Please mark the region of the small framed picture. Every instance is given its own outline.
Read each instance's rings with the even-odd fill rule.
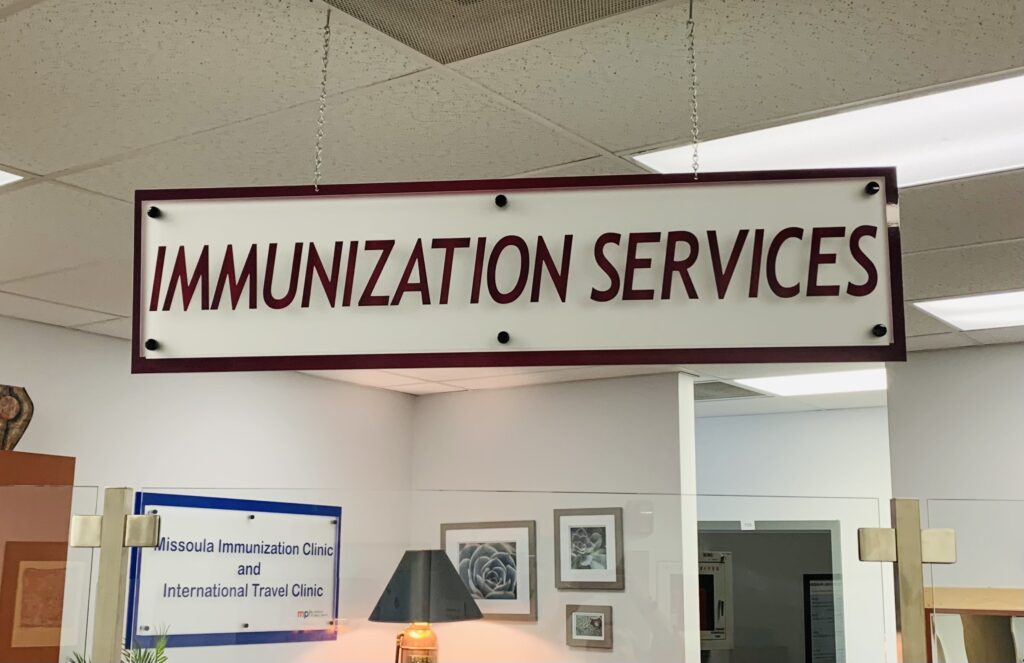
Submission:
[[[555,511],[555,540],[556,588],[561,589],[594,590],[625,590],[625,576],[623,546],[623,509],[619,507],[608,508],[564,509]]]
[[[566,605],[566,641],[568,646],[572,647],[606,649],[613,649],[613,640],[612,607],[608,606]]]
[[[510,521],[502,522],[458,523],[441,525],[441,544],[485,618],[498,620],[537,621],[537,606],[535,521]]]

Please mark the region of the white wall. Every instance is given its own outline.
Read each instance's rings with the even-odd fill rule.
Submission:
[[[858,561],[857,528],[888,526],[891,491],[889,465],[887,416],[884,408],[857,409],[697,419],[697,458],[700,520],[705,521],[732,521],[756,527],[759,521],[837,521],[840,535],[836,563],[843,575],[847,654],[850,663],[871,660],[894,660],[895,625],[892,574],[880,564],[868,564]]]
[[[1024,518],[1024,484],[1020,477],[1024,462],[1024,343],[913,353],[907,363],[889,368],[890,429],[894,492],[897,496],[922,499],[923,525],[957,530],[957,564],[931,567],[925,579],[939,587],[963,587],[1024,588],[1024,530],[1019,526]]]
[[[850,497],[866,497],[885,501],[884,510],[887,514],[891,488],[887,413],[883,407],[730,417],[701,418],[697,420],[698,491],[706,495],[762,495]]]
[[[565,641],[565,604],[612,605],[615,628],[615,660],[625,662],[680,661],[681,629],[670,618],[669,574],[681,574],[682,562],[679,451],[679,377],[670,375],[561,384],[502,390],[466,392],[425,397],[416,403],[413,523],[413,545],[438,546],[440,523],[535,519],[537,524],[538,622],[523,624],[492,622],[468,625],[441,625],[437,629],[444,642],[444,659],[450,662],[577,661],[608,660],[607,652],[566,648]],[[553,509],[585,507],[624,507],[626,586],[625,592],[558,591],[554,588]]]
[[[502,649],[481,659],[479,649],[445,649],[446,660],[592,660],[596,654],[567,650],[562,643],[563,604],[586,601],[614,605],[617,631],[629,638],[615,658],[622,661],[679,660],[680,628],[667,585],[668,577],[681,571],[678,377],[658,376],[430,396],[417,401],[415,412],[414,542],[437,546],[440,522],[536,519],[538,526],[540,621],[534,625],[480,627],[502,639]],[[739,497],[702,497],[698,502],[700,519],[743,521],[837,521],[842,536],[836,554],[848,584],[847,605],[849,661],[882,660],[894,654],[891,579],[881,565],[866,565],[857,560],[856,529],[887,524],[890,489],[887,423],[884,409],[870,409],[697,419],[697,480],[699,492]],[[553,589],[551,547],[552,509],[586,504],[627,507],[627,590],[624,594],[560,592]],[[448,626],[445,631],[471,639],[466,626]]]
[[[291,373],[209,374],[132,376],[129,369],[129,345],[123,341],[0,317],[0,383],[26,386],[35,403],[35,417],[18,449],[25,451],[77,456],[77,484],[144,488],[211,488],[221,495],[341,504],[344,509],[342,608],[346,637],[338,642],[318,645],[273,645],[245,648],[246,660],[256,663],[290,659],[363,661],[387,655],[395,628],[364,622],[408,540],[408,493],[413,398],[406,395],[363,388]],[[173,651],[175,663],[211,663],[239,660],[235,648],[199,648]],[[385,492],[388,487],[398,487],[399,493]]]
[[[1024,485],[1019,471],[1024,463],[1024,343],[928,352],[911,353],[908,363],[891,365],[889,371],[889,394],[890,430],[894,493],[900,497],[921,498],[1024,498]]]
[[[522,490],[588,492],[679,492],[679,430],[676,374],[643,377],[545,385],[526,388],[472,391],[431,396],[420,399],[415,410],[413,487],[419,489]]]

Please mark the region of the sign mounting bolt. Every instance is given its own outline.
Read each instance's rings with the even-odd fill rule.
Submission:
[[[147,216],[154,219],[158,219],[162,217],[163,213],[161,209],[155,206],[150,206],[147,211]]]
[[[874,195],[878,193],[881,188],[878,182],[872,181],[865,186],[865,192],[869,195]]]
[[[880,338],[885,336],[888,332],[887,326],[881,323],[875,325],[872,329],[872,334],[876,337]]]
[[[506,207],[508,204],[508,199],[506,195],[502,194],[498,194],[495,198],[495,203],[497,207],[502,208]]]
[[[145,341],[144,346],[146,350],[152,351],[156,351],[160,347],[160,343],[155,339],[150,338]]]
[[[511,338],[510,334],[506,331],[500,331],[497,335],[497,339],[500,344],[507,344],[510,342]]]

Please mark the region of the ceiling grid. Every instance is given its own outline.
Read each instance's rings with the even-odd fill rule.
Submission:
[[[123,337],[129,333],[131,202],[135,188],[303,183],[310,178],[319,65],[319,34],[325,5],[304,0],[176,0],[0,0],[0,91],[0,168],[27,178],[0,190],[0,314]],[[643,173],[632,154],[686,141],[685,1],[599,1],[586,16],[557,11],[581,3],[549,0],[537,26],[511,37],[495,32],[464,36],[447,54],[352,17],[378,2],[330,0],[347,11],[336,20],[325,152],[325,182]],[[702,93],[702,135],[712,138],[1024,70],[1024,22],[1018,2],[963,3],[955,0],[904,3],[764,3],[751,0],[696,0]],[[907,300],[1024,287],[1024,170],[906,189],[901,199]],[[911,350],[1021,341],[1012,331],[963,333],[908,311]],[[466,389],[498,384],[577,378],[576,368],[509,375],[464,375],[446,380],[397,375],[383,378],[440,385],[421,389]],[[455,3],[478,18],[511,3],[481,0]],[[950,34],[963,48],[949,50]],[[420,8],[449,0],[422,0]]]

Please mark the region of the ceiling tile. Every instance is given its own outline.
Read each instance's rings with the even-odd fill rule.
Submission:
[[[5,191],[0,190],[0,283],[82,265],[110,258],[129,259],[132,253],[132,210],[130,205],[98,195],[56,183],[42,182]]]
[[[122,339],[130,340],[132,336],[132,322],[131,318],[119,318],[97,323],[77,326],[77,329],[91,333],[114,337]]]
[[[597,176],[610,175],[641,174],[648,172],[631,161],[619,158],[604,156],[592,158],[521,174],[515,177],[551,177],[574,176]]]
[[[786,375],[798,375],[829,372],[861,370],[876,368],[884,365],[879,363],[863,362],[859,363],[796,363],[754,364],[718,364],[696,365],[691,368],[703,375],[729,380]]]
[[[409,377],[382,370],[333,370],[329,371],[301,371],[310,376],[367,386],[385,388],[401,385],[407,385],[412,381]]]
[[[86,324],[111,319],[109,314],[85,310],[0,292],[0,316],[10,317],[53,325],[70,326]]]
[[[812,406],[795,398],[787,397],[768,397],[764,398],[735,399],[716,401],[705,401],[695,403],[695,413],[698,418],[782,413],[815,410]]]
[[[5,291],[122,316],[131,316],[132,307],[133,267],[129,260],[102,262],[6,283],[0,286]]]
[[[724,0],[696,3],[697,53],[700,78],[700,116],[703,135],[714,137],[773,122],[780,118],[1018,67],[1024,39],[1018,0],[994,0],[982,3],[954,0],[896,3],[885,0],[863,0],[859,2],[758,2],[750,0]],[[687,2],[670,2],[456,63],[453,67],[543,116],[613,151],[687,140],[689,132],[685,34],[688,11]],[[957,43],[956,56],[951,56],[950,43]]]
[[[1024,287],[1024,240],[911,254],[903,256],[904,290],[908,301],[1012,290]]]
[[[978,177],[907,189],[901,192],[900,201],[901,232],[902,248],[905,253],[932,249],[953,247],[986,242],[1024,238],[1024,169],[1005,173]]]
[[[474,86],[448,74],[426,72],[332,98],[329,102],[323,172],[325,183],[347,182],[462,179],[501,177],[593,155],[592,151],[494,101]],[[317,105],[312,103],[158,147],[137,156],[65,178],[84,187],[129,200],[136,188],[210,187],[305,183],[312,179],[312,147]]]
[[[411,369],[395,369],[390,372],[404,377],[406,382],[414,380],[445,382],[451,382],[458,380],[475,379],[493,377],[500,377],[557,370],[561,367],[529,366],[525,367],[482,367],[478,368],[466,367]]]
[[[940,334],[933,334],[908,338],[907,345],[909,351],[922,351],[962,347],[976,345],[972,339],[961,333],[942,333]]]
[[[47,1],[18,12],[0,23],[0,126],[5,138],[0,144],[0,160],[32,171],[46,173],[96,161],[131,150],[288,107],[319,96],[324,5],[292,0],[218,0],[134,0],[125,3],[106,0]],[[332,28],[331,90],[335,92],[389,79],[423,66],[360,28],[338,21]]]
[[[465,391],[461,387],[432,382],[423,382],[390,387],[389,390],[415,395],[425,395],[452,392]]]
[[[542,372],[514,374],[492,377],[448,380],[447,383],[470,389],[493,389],[597,379],[602,379],[673,372],[677,372],[678,368],[674,366],[647,365],[643,366],[595,366],[566,368]]]
[[[908,337],[919,336],[933,334],[941,334],[956,331],[956,329],[946,324],[918,308],[911,303],[904,304],[905,311],[906,333]]]
[[[989,344],[1024,343],[1024,326],[1018,326],[1016,327],[1011,327],[995,329],[977,330],[963,333],[981,344]]]
[[[887,391],[876,391],[841,394],[828,394],[800,396],[799,400],[816,409],[843,409],[873,407],[885,407],[887,403]]]

